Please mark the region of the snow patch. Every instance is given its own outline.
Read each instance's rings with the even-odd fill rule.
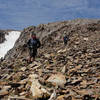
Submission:
[[[12,31],[10,32],[9,33],[9,34],[5,36],[6,40],[6,41],[3,42],[5,43],[0,44],[0,58],[5,56],[6,53],[11,49],[12,49],[16,41],[19,37],[21,33],[22,32],[16,31]]]

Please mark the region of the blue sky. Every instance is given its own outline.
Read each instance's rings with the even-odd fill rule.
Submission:
[[[79,18],[86,18],[99,19],[100,17],[100,0],[0,0],[0,29],[16,29],[21,30],[26,27],[32,25],[36,25],[44,23],[59,21],[74,19]]]

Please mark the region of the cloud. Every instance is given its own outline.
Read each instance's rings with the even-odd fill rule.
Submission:
[[[100,6],[99,8],[100,2],[99,0],[0,0],[0,28],[10,28],[23,29],[23,28],[33,24],[33,25],[37,25],[41,23],[46,23],[56,21],[72,19],[79,18],[100,18],[100,14],[97,12],[100,12]],[[96,6],[97,5],[99,6]]]

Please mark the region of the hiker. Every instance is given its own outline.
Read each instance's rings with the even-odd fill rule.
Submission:
[[[67,45],[67,43],[69,39],[67,35],[66,35],[63,37],[64,45]]]
[[[29,54],[30,56],[28,61],[30,62],[34,61],[37,54],[37,50],[41,45],[40,41],[38,40],[40,39],[37,39],[36,35],[33,31],[30,35],[30,39],[28,40],[27,45],[29,49]]]

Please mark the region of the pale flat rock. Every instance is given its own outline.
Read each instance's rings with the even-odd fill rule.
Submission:
[[[21,97],[15,96],[11,97],[13,96],[9,96],[8,99],[9,100],[32,100],[27,98],[26,98],[22,96]]]
[[[23,67],[19,70],[24,71],[28,68],[24,67]]]
[[[85,42],[86,41],[90,40],[88,38],[84,38]]]
[[[37,78],[38,78],[38,75],[34,74],[29,76],[30,78],[31,83],[32,82],[30,90],[32,93],[33,99],[38,98],[42,98],[42,97],[44,94],[46,98],[47,95],[48,97],[49,95],[48,91],[44,88],[43,87],[39,82]]]
[[[65,82],[66,84],[66,79],[65,75],[61,74],[63,73],[60,73],[56,74],[52,74],[47,80],[47,82],[51,82],[53,84],[57,86],[64,86]]]
[[[5,86],[4,85],[3,90],[7,91],[12,87],[10,86]]]
[[[64,74],[66,71],[66,66],[63,67],[61,72]]]
[[[0,93],[0,98],[4,96],[9,94],[7,90],[1,90]]]
[[[84,89],[80,90],[76,90],[76,92],[77,92],[81,95],[93,95],[94,91],[93,89]]]
[[[62,49],[57,52],[58,53],[63,53],[67,51],[66,48],[64,49]]]
[[[52,55],[48,54],[43,55],[47,58],[51,58],[49,57]]]
[[[20,84],[26,84],[27,80],[28,82],[28,77],[27,79],[22,80],[21,79]]]

